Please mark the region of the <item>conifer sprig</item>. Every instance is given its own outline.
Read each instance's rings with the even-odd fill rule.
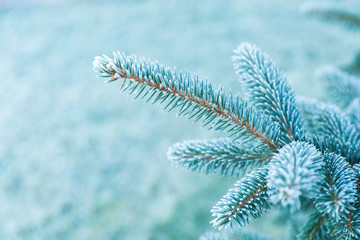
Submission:
[[[320,213],[321,213],[335,219],[335,221],[339,220],[342,216],[347,216],[352,208],[352,204],[356,201],[356,190],[355,175],[354,171],[350,166],[348,162],[342,157],[335,154],[332,153],[328,154],[324,154],[323,156],[325,164],[322,169],[324,178],[318,183],[315,201],[316,207]]]
[[[178,107],[178,115],[184,115],[196,121],[202,119],[203,126],[212,123],[211,128],[224,131],[226,129],[233,134],[240,136],[248,135],[250,134],[258,138],[264,143],[274,148],[278,146],[278,139],[280,134],[278,126],[272,122],[270,118],[252,108],[243,100],[238,96],[234,97],[230,92],[229,98],[225,93],[223,89],[214,90],[211,84],[206,81],[200,80],[197,76],[187,72],[184,74],[146,59],[137,57],[133,55],[129,56],[116,52],[113,60],[106,56],[102,57],[96,57],[94,64],[94,70],[100,73],[102,77],[106,77],[111,81],[115,81],[121,78],[124,79],[124,85],[128,79],[130,83],[124,87],[124,91],[128,90],[130,94],[136,94],[134,98],[143,98],[147,97],[147,102],[152,99],[152,103],[159,101],[162,103],[168,100],[164,109],[171,110]]]
[[[323,103],[315,99],[308,98],[302,97],[297,97],[296,101],[300,113],[302,117],[304,127],[306,131],[306,133],[312,133],[312,134],[316,133],[319,124],[317,121],[317,116],[322,113],[324,106],[323,108]]]
[[[356,128],[357,132],[360,132],[360,97],[356,98],[355,98],[347,108],[346,111],[347,114],[350,118],[352,122]]]
[[[179,143],[170,148],[168,156],[174,165],[184,167],[197,172],[208,174],[219,172],[224,176],[241,176],[250,170],[252,171],[236,182],[235,186],[211,209],[214,218],[211,222],[215,228],[221,229],[230,226],[235,222],[242,227],[270,209],[270,200],[275,204],[280,203],[284,206],[290,205],[293,210],[313,208],[306,226],[299,230],[299,224],[293,224],[293,233],[300,233],[297,239],[358,239],[360,235],[360,205],[359,201],[360,185],[360,151],[359,114],[355,112],[360,109],[358,83],[352,78],[333,72],[327,75],[328,92],[336,102],[341,100],[343,94],[348,94],[341,106],[347,107],[346,112],[341,111],[338,107],[316,101],[300,100],[296,107],[294,95],[285,78],[268,56],[252,45],[246,43],[239,46],[233,59],[236,70],[249,92],[249,99],[256,107],[249,106],[242,98],[228,94],[222,89],[214,90],[211,84],[188,72],[182,73],[146,59],[115,53],[113,60],[106,56],[95,58],[94,69],[110,81],[124,80],[122,90],[153,103],[165,104],[164,110],[178,109],[178,114],[220,131],[226,131],[236,136],[235,140],[227,138]],[[209,234],[206,239],[227,239],[219,234]],[[337,86],[337,92],[332,92],[331,86]],[[304,205],[300,208],[301,201]]]
[[[312,135],[309,135],[306,140],[316,146],[316,148],[324,154],[330,152],[335,153],[343,157],[345,157],[348,162],[352,165],[352,164],[360,162],[360,149],[359,147],[349,143],[350,142],[344,142],[334,137],[328,137]]]
[[[348,142],[352,144],[356,144],[359,138],[359,133],[358,133],[349,116],[341,111],[337,106],[330,104],[326,104],[318,101],[314,99],[309,99],[301,98],[299,104],[304,121],[307,128],[310,132],[318,136],[333,137],[338,139],[344,142]]]
[[[329,219],[328,221],[329,231],[330,231],[333,238],[331,239],[340,239],[353,240],[360,239],[360,203],[358,199],[353,205],[352,208],[349,212],[349,213],[345,215],[341,215],[339,220],[335,221],[335,219]]]
[[[360,164],[355,164],[353,167],[354,172],[356,179],[356,184],[359,191],[360,193]]]
[[[227,194],[213,207],[211,211],[213,216],[215,217],[211,222],[215,228],[221,229],[228,226],[231,226],[233,221],[237,222],[240,226],[244,226],[252,220],[260,217],[264,211],[269,210],[269,206],[266,182],[267,168],[259,168],[259,169],[247,175],[240,180],[236,182],[234,188],[229,190]]]
[[[355,127],[348,116],[334,108],[328,109],[323,109],[322,114],[318,116],[317,120],[319,124],[317,132],[321,136],[330,137],[334,137],[338,139],[344,143],[349,143],[353,145],[359,147],[360,145],[360,141],[359,143],[360,137],[358,132],[357,132]]]
[[[324,153],[327,151],[339,154],[347,159],[347,160],[351,165],[360,161],[360,136],[355,124],[350,115],[345,114],[337,107],[333,105],[320,102],[314,99],[299,98],[299,108],[304,120],[304,125],[310,134],[307,136],[307,140],[316,146],[321,151]]]
[[[338,4],[330,4],[310,2],[303,5],[302,11],[311,16],[317,17],[324,20],[336,23],[341,24],[346,27],[353,30],[360,30],[360,15],[356,13],[350,8],[351,4],[349,4],[349,7],[345,5],[341,6]],[[352,3],[358,4],[356,0]]]
[[[324,216],[317,211],[317,209],[313,209],[311,213],[309,215],[308,219],[303,226],[298,236],[297,237],[298,240],[331,240],[331,238],[328,234],[328,229],[326,223],[325,225],[327,215]]]
[[[216,173],[218,170],[222,176],[241,176],[249,169],[261,166],[269,162],[273,154],[272,149],[262,143],[242,139],[236,140],[221,138],[223,139],[189,141],[178,143],[171,147],[168,152],[168,157],[174,165],[183,167],[193,171],[207,174]]]
[[[237,55],[233,56],[234,67],[240,79],[245,85],[250,99],[258,109],[260,109],[273,118],[279,125],[283,133],[281,139],[284,145],[285,144],[295,140],[299,140],[303,139],[304,135],[302,128],[302,120],[295,104],[295,99],[294,94],[285,78],[283,73],[279,71],[277,67],[269,57],[254,46],[247,43],[243,43],[233,52]]]
[[[319,179],[318,177],[322,163],[321,154],[313,145],[303,142],[293,142],[280,149],[278,153],[273,158],[269,166],[269,170],[267,178],[268,180],[267,186],[275,192],[275,194],[271,194],[271,200],[275,203],[279,202],[284,206],[291,206],[292,211],[300,208],[300,196],[304,196],[309,197]]]
[[[356,98],[360,98],[360,78],[351,75],[334,67],[323,67],[317,73],[319,81],[323,85],[326,92],[330,101],[342,107],[346,107]]]

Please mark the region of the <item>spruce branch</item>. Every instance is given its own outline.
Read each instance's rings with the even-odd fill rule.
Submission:
[[[333,153],[323,154],[324,161],[325,163],[322,169],[322,173],[325,177],[318,183],[317,187],[318,191],[316,192],[315,203],[316,207],[320,213],[324,215],[328,215],[330,218],[334,218],[336,221],[342,217],[340,216],[346,216],[352,208],[352,204],[356,201],[356,190],[355,175],[354,171],[350,166],[348,162],[342,157]]]
[[[302,10],[305,14],[319,18],[323,20],[340,24],[350,29],[355,30],[360,30],[360,15],[354,12],[351,3],[348,8],[346,5],[342,6],[338,4],[320,3],[309,2],[303,5]],[[353,4],[359,4],[354,1]]]
[[[232,57],[237,75],[239,75],[240,81],[244,83],[247,89],[250,100],[254,103],[257,108],[262,110],[273,118],[280,126],[283,134],[281,138],[283,144],[285,144],[295,140],[299,140],[303,139],[304,135],[302,128],[302,120],[296,107],[294,93],[291,89],[283,73],[279,71],[276,66],[269,57],[254,46],[247,43],[243,43],[234,51],[236,55]]]
[[[298,240],[331,240],[331,238],[327,233],[328,229],[325,223],[326,217],[321,214],[315,209],[313,209],[309,216],[307,221],[305,223],[300,231],[300,233],[297,237]]]
[[[239,176],[244,174],[249,169],[261,166],[268,163],[273,154],[272,149],[260,142],[250,141],[247,139],[241,139],[235,140],[224,138],[221,139],[207,140],[188,141],[171,146],[168,152],[168,157],[175,166],[180,166],[196,172],[207,174],[215,173],[219,170],[222,176]]]
[[[328,151],[342,155],[352,164],[359,162],[360,158],[360,136],[356,127],[349,116],[341,111],[338,107],[330,104],[325,104],[313,99],[299,98],[299,108],[304,120],[304,124],[306,128],[311,134],[307,136],[307,140],[316,146],[320,150],[323,152]]]
[[[356,183],[358,190],[359,193],[360,191],[360,164],[355,164],[353,167],[354,172],[356,179]]]
[[[125,86],[123,90],[128,90],[130,94],[136,94],[134,98],[143,98],[147,97],[147,102],[152,99],[152,103],[159,101],[163,103],[167,100],[167,104],[164,109],[173,110],[171,109],[178,108],[178,115],[184,115],[188,118],[198,122],[201,118],[204,126],[212,123],[211,128],[222,131],[226,130],[239,137],[250,134],[258,138],[263,142],[271,147],[276,148],[278,144],[278,140],[280,133],[279,127],[263,114],[248,106],[248,104],[238,96],[227,96],[222,88],[218,90],[214,90],[211,84],[206,81],[200,80],[197,76],[187,72],[184,74],[146,59],[137,57],[133,55],[129,56],[116,52],[113,60],[106,56],[102,57],[96,57],[94,63],[94,70],[100,73],[102,77],[108,78],[111,81],[115,81],[120,78],[124,79],[124,84],[130,80],[129,84]]]
[[[355,126],[352,123],[348,116],[334,108],[330,109],[325,109],[320,116],[319,114],[318,121],[319,125],[317,133],[325,137],[329,137],[333,136],[343,143],[350,143],[356,147],[360,147],[360,139],[359,134],[356,130]]]
[[[284,76],[268,56],[252,45],[244,43],[235,50],[234,67],[241,80],[248,89],[250,102],[256,106],[250,106],[241,98],[220,88],[215,90],[210,83],[189,72],[182,73],[173,68],[164,67],[156,62],[119,53],[114,53],[113,60],[106,56],[95,58],[94,69],[111,82],[123,79],[121,90],[148,102],[164,104],[166,110],[177,109],[177,113],[218,131],[228,131],[231,136],[235,136],[235,140],[227,138],[199,141],[189,141],[176,144],[169,149],[168,156],[174,165],[184,167],[194,171],[207,174],[219,172],[224,176],[241,176],[250,170],[252,171],[236,183],[211,210],[214,218],[211,222],[214,227],[220,229],[230,226],[235,222],[241,227],[257,218],[270,209],[270,201],[286,206],[290,205],[292,210],[299,209],[302,201],[303,205],[302,210],[313,208],[307,223],[299,234],[297,239],[360,239],[360,204],[358,199],[360,191],[360,167],[359,98],[360,88],[358,80],[337,70],[323,70],[321,75],[334,102],[341,102],[342,107],[347,107],[345,113],[335,106],[310,100],[299,100],[299,109],[295,104],[294,94]],[[228,239],[220,234],[207,234],[204,239]],[[237,237],[248,239],[258,239],[245,234]],[[295,236],[299,228],[295,224]]]
[[[317,132],[317,129],[319,124],[317,119],[318,115],[322,113],[325,104],[315,99],[302,97],[297,97],[296,100],[298,109],[299,109],[300,114],[302,117],[304,127],[307,133],[311,133],[313,134]]]
[[[321,102],[315,99],[307,98],[298,98],[297,100],[299,109],[304,121],[304,125],[306,129],[311,133],[323,136],[334,137],[339,139],[345,142],[356,143],[356,139],[358,139],[360,135],[356,131],[350,115],[342,112],[338,107],[334,105]]]
[[[345,142],[342,141],[337,138],[333,137],[310,135],[308,136],[307,137],[307,141],[313,144],[320,151],[324,154],[327,153],[334,153],[346,158],[346,159],[352,166],[355,162],[356,163],[360,162],[360,149],[358,146]]]
[[[355,98],[347,108],[346,111],[347,114],[350,118],[355,127],[356,127],[358,133],[359,131],[360,133],[360,97],[356,98]]]
[[[334,103],[342,107],[346,107],[356,98],[360,98],[360,78],[351,75],[334,67],[324,67],[319,70],[317,74],[318,78],[324,87],[329,99]]]
[[[268,197],[266,183],[266,179],[267,169],[261,168],[251,173],[247,174],[244,178],[236,182],[234,188],[229,190],[227,194],[213,207],[211,211],[213,216],[215,217],[211,222],[215,228],[221,229],[232,225],[232,221],[237,222],[240,226],[244,226],[252,220],[260,217],[264,211],[268,211],[269,209]]]
[[[321,154],[313,145],[303,142],[293,142],[280,149],[278,153],[275,154],[269,165],[269,170],[267,178],[268,181],[267,186],[274,191],[270,198],[272,202],[276,203],[280,202],[284,206],[291,206],[292,211],[300,208],[300,196],[305,196],[310,197],[310,193],[313,191],[317,181],[319,181],[319,174],[322,164]]]
[[[360,193],[359,195],[360,191],[360,164],[356,164],[353,166],[353,170],[355,175],[355,181],[357,189],[357,193],[358,197],[360,197]]]
[[[338,239],[355,240],[360,239],[360,205],[359,198],[354,205],[353,203],[352,209],[351,209],[348,214],[339,216],[341,218],[336,220],[331,218],[328,222],[329,229],[332,234],[333,238],[334,239]]]
[[[359,75],[360,73],[360,52],[357,52],[355,56],[351,62],[352,63],[347,64],[344,68],[343,66],[344,71],[349,72],[347,73]]]

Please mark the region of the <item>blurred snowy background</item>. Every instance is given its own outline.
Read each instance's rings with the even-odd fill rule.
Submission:
[[[209,210],[235,181],[215,176],[200,176],[171,166],[166,157],[167,148],[173,143],[189,139],[201,139],[221,136],[180,118],[175,118],[174,113],[166,114],[161,111],[161,107],[145,105],[117,92],[121,83],[105,85],[92,69],[93,57],[104,53],[110,55],[116,50],[149,57],[167,65],[190,70],[215,83],[237,91],[241,89],[233,70],[230,57],[234,48],[242,41],[252,42],[268,53],[284,72],[298,95],[321,97],[321,91],[314,79],[315,68],[327,64],[339,65],[350,62],[359,45],[358,36],[339,27],[320,22],[303,15],[299,10],[302,1],[272,0],[239,1],[143,0],[94,1],[86,0],[0,0],[0,223],[0,239],[93,239],[195,239],[204,232],[211,229]],[[271,231],[271,225],[261,225],[264,230]]]

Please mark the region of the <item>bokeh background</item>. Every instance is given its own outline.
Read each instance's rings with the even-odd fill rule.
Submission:
[[[233,70],[231,59],[232,51],[240,42],[247,41],[255,44],[267,52],[284,72],[297,95],[321,97],[321,90],[313,75],[319,66],[348,64],[359,47],[359,37],[350,32],[305,16],[300,10],[301,0],[255,0],[251,1],[223,0],[196,1],[186,0],[113,0],[94,1],[86,0],[0,0],[0,239],[94,239],[195,239],[212,228],[208,223],[211,219],[210,209],[235,181],[217,176],[201,176],[171,166],[166,157],[167,148],[173,143],[189,139],[200,139],[224,136],[207,130],[182,118],[176,118],[174,113],[165,114],[159,106],[145,105],[117,92],[121,82],[105,85],[92,69],[93,56],[104,54],[110,55],[116,50],[148,57],[170,66],[190,70],[218,85],[241,92],[241,87]],[[259,228],[275,236],[281,236],[271,225],[258,223],[249,227]]]

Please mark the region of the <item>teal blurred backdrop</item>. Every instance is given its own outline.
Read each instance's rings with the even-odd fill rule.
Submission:
[[[92,69],[93,56],[105,54],[110,55],[117,50],[157,59],[161,63],[197,73],[215,84],[241,92],[231,61],[232,50],[241,42],[247,41],[255,44],[268,53],[286,74],[291,85],[298,95],[321,97],[321,91],[313,76],[316,68],[327,64],[340,65],[350,62],[359,45],[359,39],[353,33],[305,16],[299,10],[302,0],[260,0],[246,1],[136,0],[102,1],[0,0],[0,231],[0,239],[93,239],[196,239],[211,227],[208,223],[211,219],[210,209],[235,181],[216,176],[202,176],[172,167],[166,157],[167,147],[178,141],[225,136],[204,129],[181,118],[176,118],[174,113],[164,114],[159,106],[145,105],[117,92],[121,82],[105,85]],[[272,226],[260,224],[263,229],[271,232]],[[281,232],[273,232],[273,236],[280,236]]]

